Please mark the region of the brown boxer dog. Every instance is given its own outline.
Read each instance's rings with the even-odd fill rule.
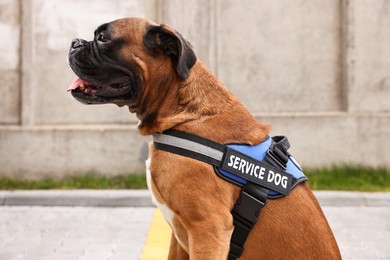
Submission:
[[[130,111],[136,114],[140,121],[139,132],[143,135],[151,135],[169,129],[174,129],[198,135],[223,144],[230,143],[260,144],[267,136],[271,127],[256,120],[248,111],[206,67],[195,55],[189,43],[176,31],[167,25],[159,25],[145,19],[135,18],[126,18],[102,25],[95,31],[93,41],[73,39],[69,53],[69,63],[74,72],[78,76],[68,89],[77,100],[86,104],[98,104],[113,103],[119,106],[128,106]],[[172,228],[172,235],[169,255],[169,259],[227,259],[233,227],[231,211],[240,193],[241,188],[217,176],[211,165],[186,157],[155,149],[151,142],[149,156],[148,171],[150,175],[149,186],[156,202]],[[279,199],[269,201],[262,211],[260,218],[250,233],[244,247],[244,252],[240,259],[341,259],[339,249],[325,217],[315,197],[307,185],[303,183],[298,185],[289,195]]]

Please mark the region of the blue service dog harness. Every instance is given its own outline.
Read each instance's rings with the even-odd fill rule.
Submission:
[[[228,260],[232,260],[240,257],[243,251],[243,247],[250,231],[259,217],[261,209],[266,205],[268,198],[275,199],[289,194],[290,191],[300,183],[307,180],[299,165],[287,151],[290,146],[287,138],[283,136],[269,137],[260,144],[252,146],[241,144],[230,144],[224,145],[199,136],[175,130],[167,130],[160,134],[154,134],[153,139],[155,148],[199,160],[207,163],[213,165],[217,175],[226,180],[242,187],[243,187],[240,196],[231,212],[233,217],[234,230],[231,239]]]

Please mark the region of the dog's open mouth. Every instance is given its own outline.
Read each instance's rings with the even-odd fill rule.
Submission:
[[[135,89],[132,85],[130,80],[123,83],[117,83],[110,85],[98,86],[84,80],[77,76],[67,89],[67,91],[72,93],[73,97],[79,101],[86,104],[95,104],[116,103],[121,102],[121,103],[135,95]]]

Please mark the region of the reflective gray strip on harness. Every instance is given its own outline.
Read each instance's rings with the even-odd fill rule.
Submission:
[[[218,161],[222,161],[222,160],[224,153],[221,151],[205,145],[189,140],[170,135],[162,134],[154,134],[153,137],[154,142],[161,144],[163,144],[176,147],[197,153],[198,153],[204,156],[209,157],[213,159]]]
[[[210,164],[214,166],[219,167],[223,158],[226,146],[198,136],[174,130],[168,130],[161,134],[153,134],[154,145],[156,149],[163,150],[173,153],[188,157],[202,161]]]

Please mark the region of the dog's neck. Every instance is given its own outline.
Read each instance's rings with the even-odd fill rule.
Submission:
[[[237,98],[231,94],[228,90],[207,68],[202,62],[198,60],[192,69],[189,78],[184,81],[174,80],[165,83],[170,84],[161,88],[166,90],[165,96],[160,104],[144,104],[149,108],[147,113],[137,115],[141,121],[139,128],[140,133],[144,135],[149,135],[169,129],[175,129],[199,135],[221,143],[238,142],[253,144],[258,143],[265,139],[268,134],[270,127],[257,121]],[[234,132],[229,130],[234,128]]]

